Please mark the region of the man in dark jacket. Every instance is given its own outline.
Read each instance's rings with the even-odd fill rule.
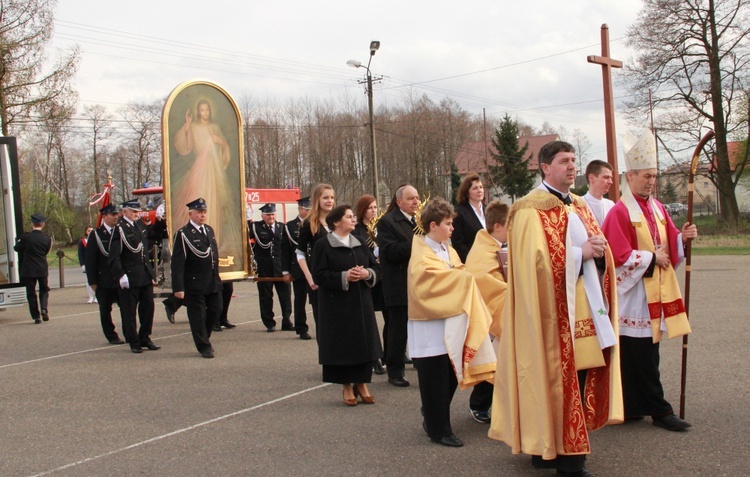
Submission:
[[[118,220],[118,213],[116,207],[111,204],[100,209],[102,220],[101,225],[90,233],[84,252],[85,266],[88,284],[95,292],[99,307],[101,325],[104,334],[110,344],[125,344],[116,332],[111,313],[113,303],[118,303],[118,281],[113,274],[108,262],[110,245],[113,232]]]
[[[286,223],[284,230],[284,239],[282,245],[282,259],[284,266],[284,279],[291,280],[294,293],[294,327],[301,340],[311,340],[307,323],[306,306],[308,289],[307,281],[297,261],[296,251],[299,237],[299,232],[303,222],[310,210],[311,205],[310,196],[298,199],[298,217]]]
[[[15,251],[19,253],[21,283],[26,287],[26,293],[31,317],[36,324],[49,320],[48,309],[48,295],[49,297],[47,256],[52,246],[52,238],[42,231],[47,217],[40,213],[36,213],[31,216],[32,224],[32,231],[21,235],[14,247]],[[39,286],[39,298],[37,300],[36,287],[37,282]]]
[[[121,204],[123,216],[115,227],[111,239],[108,264],[119,285],[118,291],[123,333],[133,353],[143,353],[143,346],[150,350],[157,350],[161,347],[153,343],[150,337],[152,329],[154,312],[153,285],[155,274],[148,255],[147,229],[139,219],[140,205],[136,199]],[[140,330],[136,325],[136,311],[140,322]]]
[[[404,358],[406,350],[408,313],[407,300],[407,267],[411,256],[412,240],[416,223],[415,214],[419,205],[419,198],[417,190],[408,184],[398,188],[395,195],[396,206],[380,219],[377,224],[377,241],[380,251],[380,259],[383,272],[382,286],[384,301],[389,312],[386,340],[386,361],[389,383],[398,387],[406,387],[410,384],[404,377]]]
[[[214,325],[219,323],[222,306],[222,283],[219,276],[218,253],[218,246],[213,229],[206,224],[207,214],[207,205],[203,197],[188,203],[190,221],[175,234],[171,265],[173,293],[176,298],[184,300],[195,346],[203,358],[214,358],[214,349],[209,341]]]
[[[283,277],[282,245],[283,241],[283,225],[276,223],[275,214],[276,209],[275,204],[269,203],[260,208],[263,220],[259,222],[253,222],[250,228],[251,236],[254,240],[253,246],[253,253],[257,266],[258,277]],[[290,319],[291,311],[290,285],[283,281],[258,281],[259,302],[262,321],[269,333],[275,331],[276,322],[274,318],[273,305],[273,289],[276,289],[282,313],[282,321],[281,326],[283,331],[296,331]]]

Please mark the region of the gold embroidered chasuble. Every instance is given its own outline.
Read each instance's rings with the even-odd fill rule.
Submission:
[[[559,199],[544,190],[536,189],[513,205],[509,218],[509,275],[507,296],[500,341],[495,342],[498,360],[493,401],[493,414],[489,437],[505,442],[516,453],[539,455],[544,459],[552,459],[559,455],[589,454],[590,450],[588,431],[623,421],[623,410],[618,345],[602,349],[594,344],[597,340],[589,306],[584,306],[582,278],[575,269],[568,229],[568,210]],[[610,321],[617,334],[617,316],[614,266],[611,253],[608,248],[605,255],[607,265],[602,284],[609,306]],[[570,194],[574,201],[571,207],[580,217],[589,235],[602,233],[582,198]],[[584,392],[581,396],[577,373],[578,369],[587,369]],[[571,326],[570,313],[576,314]]]
[[[496,358],[489,339],[489,330],[492,319],[471,274],[467,272],[457,253],[452,247],[448,247],[450,262],[446,264],[425,242],[423,237],[414,235],[407,276],[409,320],[424,320],[447,319],[444,340],[461,388],[461,390],[483,381],[493,381],[496,364]]]

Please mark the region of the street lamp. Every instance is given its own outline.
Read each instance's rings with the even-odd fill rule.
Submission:
[[[374,55],[380,46],[380,41],[371,41],[370,46],[370,54],[367,66],[364,66],[359,60],[348,60],[346,65],[356,68],[364,67],[366,70],[366,78],[369,113],[369,128],[370,136],[371,158],[373,173],[373,180],[374,194],[377,200],[379,197],[379,181],[377,157],[375,138],[373,112],[373,88],[372,86],[373,80],[370,68],[370,64]]]

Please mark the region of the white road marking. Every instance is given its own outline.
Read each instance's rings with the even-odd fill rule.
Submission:
[[[158,441],[214,423],[252,411],[257,410],[270,405],[287,400],[305,393],[317,390],[331,385],[331,383],[325,383],[290,394],[247,408],[227,414],[158,436],[153,437],[130,445],[101,454],[74,462],[49,470],[31,476],[36,477],[47,475],[92,461],[113,455],[151,443]]]

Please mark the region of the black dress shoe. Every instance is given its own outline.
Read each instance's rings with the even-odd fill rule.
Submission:
[[[382,375],[386,373],[386,372],[383,366],[380,361],[381,360],[376,360],[373,365],[373,372],[378,375]]]
[[[142,346],[150,350],[159,350],[161,347],[150,341],[150,342],[143,344]]]
[[[45,309],[41,309],[41,313],[42,321],[49,321],[49,315],[47,310]]]
[[[391,384],[397,387],[406,387],[410,386],[410,385],[409,381],[408,381],[402,377],[397,377],[399,378],[389,378],[388,381]]]
[[[569,471],[557,470],[556,475],[560,476],[571,477],[597,477],[585,468],[585,467],[581,469],[576,471]]]
[[[207,359],[214,358],[214,350],[211,348],[206,348],[208,349],[204,349],[201,353],[201,356],[204,358],[209,358]]]
[[[212,331],[217,332],[221,332],[222,330],[221,325],[219,324],[214,324],[212,328]]]
[[[139,345],[131,345],[131,351],[134,353],[138,354],[143,353],[143,350],[141,346]]]
[[[116,339],[110,339],[109,342],[110,344],[115,345],[120,345],[125,343],[122,339],[118,338],[114,338]]]
[[[174,324],[175,322],[175,312],[166,304],[164,304],[164,306],[167,318],[170,323]]]
[[[681,419],[673,413],[664,416],[653,419],[653,425],[663,428],[667,430],[676,432],[683,431],[692,426],[688,421]]]
[[[227,321],[222,323],[221,322],[221,326],[225,327],[223,328],[231,329],[236,327],[237,326]]]
[[[284,331],[296,331],[294,325],[282,325],[281,330]]]
[[[42,322],[43,321],[39,318],[34,318],[34,323],[37,324],[41,324]]]
[[[451,447],[463,447],[464,443],[454,435],[452,434],[441,438],[431,438],[432,442],[434,442],[444,446]]]
[[[268,326],[267,328],[267,332],[275,332],[275,326]]]
[[[311,339],[311,335],[307,332],[304,332],[299,334],[299,338],[302,340],[309,340]]]

